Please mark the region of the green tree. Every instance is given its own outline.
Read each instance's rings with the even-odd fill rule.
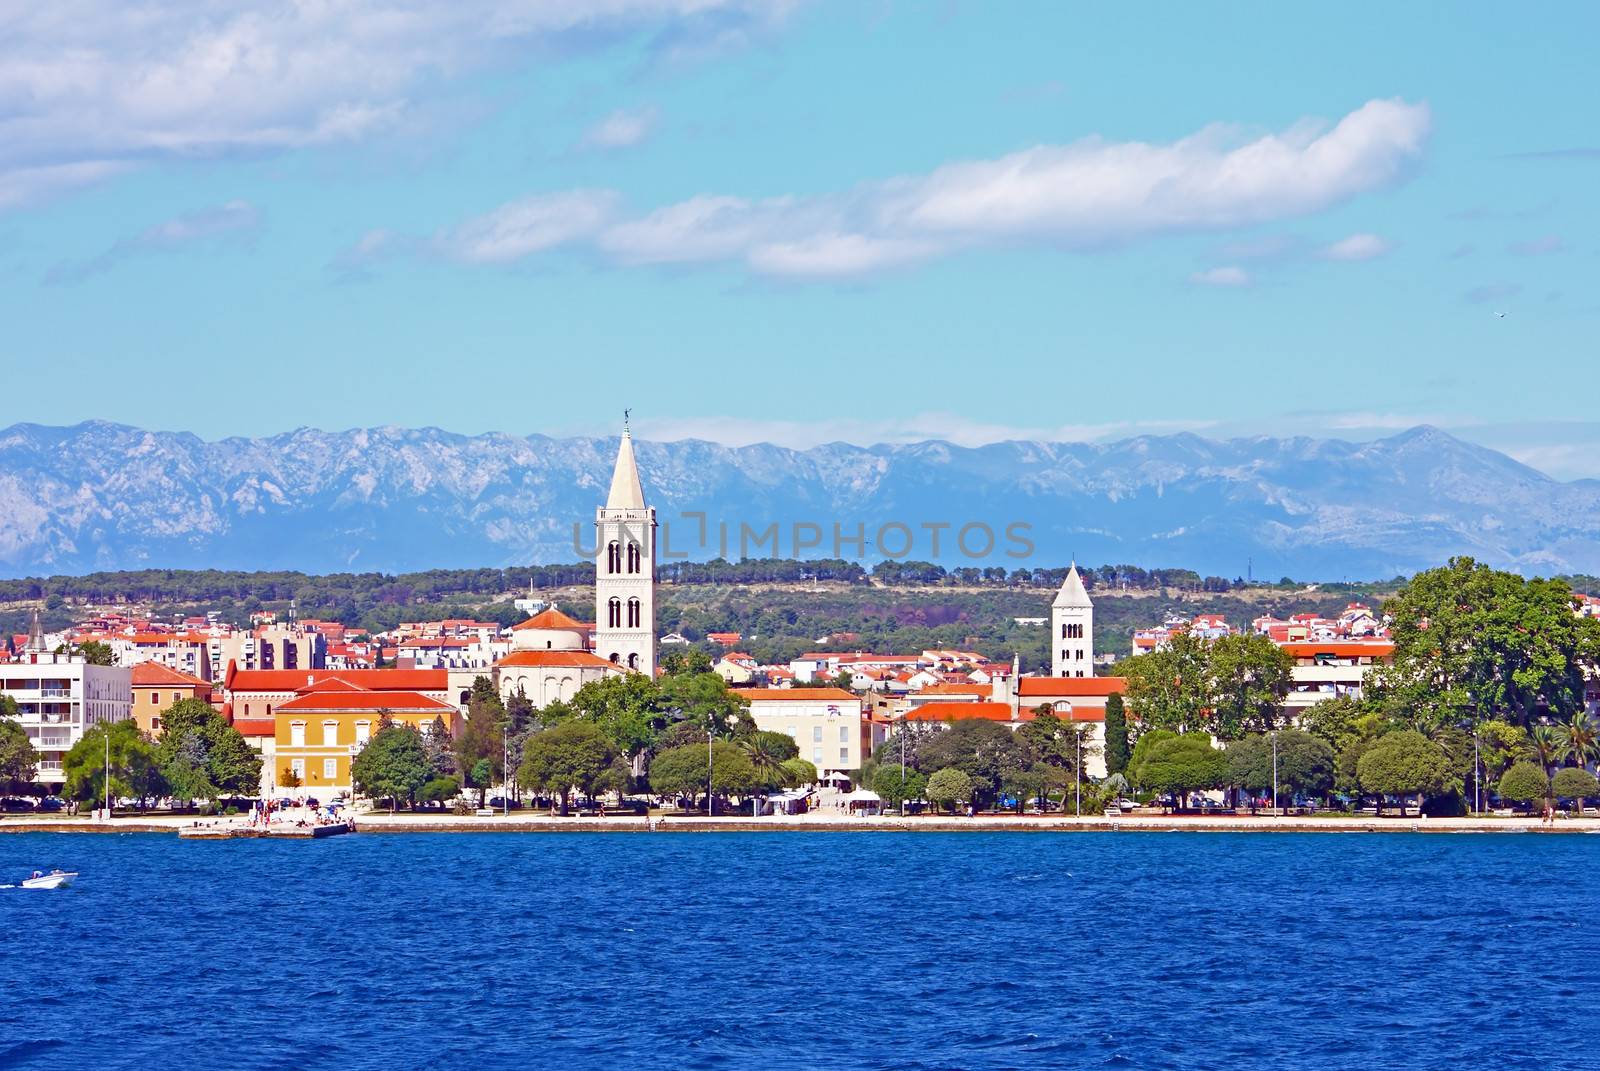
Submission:
[[[1208,670],[1205,641],[1186,633],[1178,633],[1163,649],[1134,657],[1118,665],[1127,682],[1126,695],[1144,731],[1157,730],[1181,732],[1199,728],[1205,720],[1205,712],[1214,705]]]
[[[1540,724],[1530,727],[1522,757],[1535,762],[1547,772],[1560,761],[1565,745],[1562,734],[1553,726]]]
[[[1600,661],[1600,621],[1573,613],[1571,589],[1562,581],[1524,578],[1461,557],[1444,567],[1415,574],[1383,608],[1390,617],[1395,650],[1391,662],[1373,671],[1368,691],[1373,701],[1415,728],[1475,724],[1495,717],[1528,726],[1539,711],[1565,717],[1583,708],[1584,673]]]
[[[1121,773],[1127,769],[1131,752],[1124,700],[1120,694],[1113,694],[1107,698],[1105,709],[1105,761],[1108,774]]]
[[[609,737],[594,723],[580,720],[568,722],[540,732],[528,740],[523,763],[517,774],[522,783],[559,794],[561,815],[569,814],[570,794],[574,789],[590,794],[595,783],[610,767],[617,754]]]
[[[799,748],[793,739],[785,733],[769,731],[758,731],[736,743],[760,778],[764,786],[772,789],[784,787],[789,783],[784,763],[799,756]]]
[[[799,787],[815,784],[819,776],[819,772],[814,764],[802,758],[792,758],[783,763],[785,774],[786,783],[792,786]]]
[[[1520,761],[1513,764],[1501,777],[1496,787],[1498,795],[1507,800],[1523,803],[1546,799],[1551,789],[1550,779],[1543,769],[1531,762]]]
[[[453,799],[460,793],[461,785],[459,778],[452,776],[435,776],[426,781],[417,794],[417,801],[422,802],[447,802]]]
[[[1124,772],[1130,783],[1141,791],[1147,791],[1151,787],[1142,780],[1140,773],[1145,762],[1155,747],[1165,741],[1177,738],[1178,734],[1170,730],[1152,729],[1141,733],[1136,742],[1127,767]]]
[[[1228,784],[1229,764],[1223,753],[1214,747],[1208,734],[1198,731],[1163,740],[1153,746],[1140,766],[1140,781],[1157,792],[1170,792],[1175,796],[1180,810],[1187,807],[1189,794],[1194,791],[1218,787]]]
[[[504,758],[507,745],[506,708],[488,677],[475,678],[469,697],[466,721],[451,744],[457,768],[464,775],[466,785],[478,790],[480,808],[484,805],[487,789],[505,778]]]
[[[1209,728],[1221,740],[1235,740],[1249,732],[1267,732],[1277,727],[1282,703],[1291,685],[1291,659],[1284,649],[1263,634],[1244,633],[1219,637],[1205,649],[1205,659],[1212,691]]]
[[[165,788],[153,746],[131,718],[116,723],[100,723],[90,727],[63,759],[63,769],[66,779],[64,794],[81,802],[96,803],[104,800],[108,772],[106,758],[109,744],[109,777],[112,796],[136,798],[143,802],[162,793]]]
[[[674,647],[660,656],[660,668],[662,676],[683,676],[711,672],[712,662],[709,654],[699,647],[684,645]]]
[[[430,780],[431,766],[420,732],[411,726],[391,724],[380,729],[371,737],[352,762],[352,775],[357,786],[366,795],[374,800],[389,798],[392,814],[401,799],[413,803],[419,790]]]
[[[702,728],[710,728],[719,736],[732,735],[737,727],[753,729],[748,717],[748,701],[728,688],[727,683],[715,673],[695,673],[666,678],[660,684],[660,709],[667,722],[688,721]]]
[[[959,769],[970,778],[968,800],[980,809],[990,803],[996,790],[1013,776],[1033,765],[1034,760],[1026,743],[1003,724],[979,719],[960,719],[923,741],[918,751],[917,762],[920,768],[936,770],[947,767]]]
[[[661,795],[681,795],[689,798],[691,805],[707,787],[707,745],[700,743],[667,749],[655,755],[649,766],[649,780],[652,790]],[[741,750],[732,741],[718,740],[711,747],[711,790],[718,795],[746,795],[760,787],[760,778]]]
[[[606,737],[614,751],[631,758],[643,753],[653,745],[666,719],[661,709],[662,691],[649,677],[635,673],[607,677],[583,685],[566,704],[575,717],[595,725]],[[725,690],[725,684],[714,674],[706,674],[719,685]],[[676,684],[695,678],[671,678]]]
[[[928,779],[924,789],[924,794],[927,800],[937,806],[953,812],[955,805],[962,800],[971,800],[973,792],[972,780],[964,771],[955,768],[947,767],[935,771]]]
[[[21,792],[24,786],[32,782],[36,774],[39,757],[26,732],[18,722],[0,716],[0,788],[9,793]]]
[[[1576,711],[1561,728],[1561,758],[1579,768],[1585,767],[1600,754],[1600,731],[1585,711]]]
[[[260,790],[261,757],[229,723],[208,703],[195,699],[182,699],[161,712],[162,735],[155,747],[156,761],[174,797],[183,800],[199,799],[213,801],[225,794],[258,795]]]
[[[1583,811],[1585,799],[1600,795],[1600,780],[1587,770],[1576,767],[1565,767],[1558,771],[1552,781],[1551,790],[1554,796],[1575,801],[1576,809],[1580,815]]]
[[[1493,785],[1511,764],[1526,751],[1528,742],[1526,729],[1502,720],[1492,719],[1478,724],[1476,736],[1482,775],[1485,785]]]
[[[1407,797],[1413,794],[1427,795],[1444,789],[1448,773],[1448,760],[1440,747],[1415,730],[1402,730],[1384,734],[1362,754],[1357,764],[1357,772],[1361,788],[1377,795],[1378,813],[1382,811],[1383,795],[1400,796],[1402,815],[1405,809]]]
[[[1305,731],[1290,729],[1277,733],[1277,785],[1281,799],[1299,796],[1323,796],[1333,789],[1336,756],[1331,746],[1324,740]],[[1250,792],[1252,810],[1257,796],[1271,792],[1274,782],[1274,750],[1272,734],[1252,734],[1230,744],[1224,749],[1229,763],[1230,783]]]
[[[115,662],[115,656],[113,650],[106,644],[99,641],[89,640],[77,646],[77,654],[84,659],[87,664],[98,666],[113,666]]]
[[[914,769],[907,767],[885,765],[878,767],[874,772],[870,788],[883,800],[886,807],[898,809],[906,802],[922,798],[927,782],[926,777]]]

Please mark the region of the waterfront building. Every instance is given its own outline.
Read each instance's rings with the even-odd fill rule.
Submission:
[[[1324,700],[1341,697],[1360,698],[1368,676],[1375,667],[1389,661],[1394,651],[1394,643],[1383,639],[1308,641],[1289,642],[1280,645],[1291,659],[1291,689],[1284,699],[1283,712],[1286,720],[1294,724],[1312,706]]]
[[[506,702],[519,692],[541,708],[555,701],[570,699],[583,685],[626,672],[622,667],[588,650],[594,626],[575,620],[558,609],[550,608],[513,627],[510,653],[496,663],[493,672],[498,693]]]
[[[733,693],[749,701],[749,715],[757,730],[784,733],[794,739],[799,748],[799,757],[812,762],[821,774],[856,776],[864,759],[882,739],[883,725],[864,717],[862,697],[844,689],[823,687],[819,688],[735,688]]]
[[[450,702],[450,685],[447,671],[441,669],[419,670],[384,669],[354,670],[248,670],[231,663],[223,683],[224,715],[232,720],[273,717],[277,707],[325,681],[338,679],[353,687],[376,692],[416,692],[441,702]]]
[[[11,696],[17,704],[20,724],[39,756],[35,782],[56,793],[65,783],[63,761],[67,752],[82,739],[87,727],[128,719],[132,704],[131,670],[127,667],[90,665],[79,655],[54,653],[48,646],[35,611],[29,636],[19,661],[0,664],[0,692]]]
[[[272,715],[274,746],[266,791],[279,797],[306,795],[323,800],[352,792],[351,763],[378,729],[382,716],[427,733],[439,722],[452,735],[460,729],[460,717],[454,704],[418,692],[399,690],[378,691],[360,688],[339,677],[330,677],[306,688],[292,698],[277,705]]]
[[[187,699],[195,699],[210,703],[214,687],[209,680],[175,669],[155,660],[134,664],[130,670],[132,699],[131,714],[142,733],[154,738],[162,733],[161,713],[176,702]]]

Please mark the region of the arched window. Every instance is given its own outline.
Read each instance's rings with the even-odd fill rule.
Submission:
[[[621,549],[618,541],[613,540],[607,546],[607,571],[611,574],[621,573]]]
[[[640,571],[641,557],[641,547],[636,541],[630,540],[627,549],[627,572],[634,575]]]
[[[628,657],[628,668],[632,670],[636,670],[639,668],[638,663],[638,653],[630,653]]]
[[[620,627],[622,618],[621,613],[621,599],[614,597],[608,601],[608,627],[613,628]]]
[[[613,664],[619,664],[620,660],[620,656],[617,652],[613,652],[609,657],[609,661]]]
[[[639,599],[635,597],[628,600],[627,619],[627,627],[632,628],[636,628],[640,626],[641,612],[641,604]]]

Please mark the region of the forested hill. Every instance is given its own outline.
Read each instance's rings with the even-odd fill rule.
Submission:
[[[883,526],[900,524],[915,541],[905,554],[951,566],[1056,566],[1073,558],[1155,564],[1181,560],[1204,574],[1336,579],[1406,574],[1461,554],[1525,573],[1600,572],[1600,481],[1558,482],[1501,454],[1428,427],[1371,442],[1258,437],[1215,441],[1191,435],[1145,436],[1109,444],[1015,441],[970,448],[939,441],[862,447],[837,443],[799,451],[763,444],[735,448],[699,441],[637,444],[644,486],[678,552],[691,558],[852,554],[830,546],[831,532],[865,533],[860,554],[870,560],[890,555]],[[0,576],[161,567],[400,571],[487,563],[558,562],[580,557],[615,457],[616,439],[456,435],[436,429],[381,428],[331,432],[304,429],[266,438],[205,441],[193,436],[92,421],[67,428],[20,424],[0,431]],[[978,560],[964,559],[956,537],[967,524],[988,525],[998,539]],[[744,529],[783,538],[784,546],[723,547],[723,530],[737,543]],[[823,546],[795,549],[796,526],[817,525]],[[987,547],[977,536],[967,541],[969,554]],[[1017,524],[1026,543],[1005,536]]]

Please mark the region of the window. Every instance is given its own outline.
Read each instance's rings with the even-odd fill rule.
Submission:
[[[337,731],[338,723],[334,720],[325,720],[322,725],[323,731],[323,738],[322,742],[324,746],[333,746],[337,744]]]
[[[291,765],[291,769],[295,777],[303,781],[305,774],[305,760],[301,758],[292,759]]]
[[[845,725],[841,725],[839,728],[839,743],[849,743],[849,727]]]
[[[357,722],[355,727],[356,741],[357,745],[364,745],[370,740],[371,732],[371,722],[363,720]]]
[[[849,762],[849,749],[845,747],[841,747],[839,750],[839,757],[841,765],[848,766]]]
[[[813,726],[813,742],[821,742],[822,738],[822,726]]]
[[[304,722],[293,722],[290,727],[291,733],[291,746],[298,747],[305,747],[305,731],[306,727]],[[297,773],[304,772],[297,770]]]
[[[790,725],[787,733],[796,741],[799,739],[798,726],[794,725]]]
[[[151,700],[152,704],[158,707],[161,705],[160,696],[160,692],[151,692]]]
[[[641,604],[639,599],[635,597],[628,600],[627,609],[627,627],[631,628],[635,628],[639,627],[641,618]]]
[[[620,544],[614,540],[607,545],[607,573],[616,574],[621,572],[621,555]]]
[[[334,780],[337,776],[337,763],[335,758],[326,758],[323,763],[323,777],[328,780]]]
[[[620,664],[620,656],[617,652],[613,652],[609,657],[609,661],[613,664]]]
[[[639,670],[639,657],[637,653],[631,653],[628,655],[627,664],[628,668],[632,670]]]
[[[822,762],[822,747],[814,747],[812,752],[813,758],[813,763],[820,766]]]
[[[637,542],[630,540],[627,549],[627,573],[634,574],[640,572],[641,558],[641,548]]]
[[[621,600],[616,597],[612,597],[608,602],[608,628],[618,628],[621,624]]]

